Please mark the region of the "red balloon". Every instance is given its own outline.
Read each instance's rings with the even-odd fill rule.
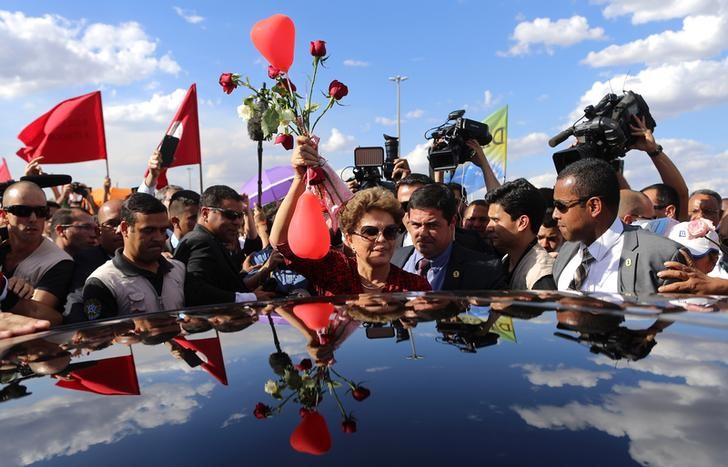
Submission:
[[[331,436],[324,417],[317,412],[312,411],[305,414],[301,421],[292,434],[290,438],[290,445],[297,451],[309,454],[320,455],[329,451],[331,447]]]
[[[269,64],[283,71],[287,72],[293,63],[295,39],[295,26],[292,20],[288,16],[281,14],[275,14],[275,15],[257,22],[251,30],[251,40],[260,53],[268,60]]]
[[[293,306],[293,313],[311,330],[315,331],[323,329],[327,327],[329,323],[329,317],[334,311],[334,306],[330,303],[306,303]]]
[[[288,243],[293,253],[300,258],[317,260],[323,258],[328,252],[330,248],[330,235],[322,212],[322,208],[318,197],[312,193],[307,191],[302,194],[297,202],[288,230]]]

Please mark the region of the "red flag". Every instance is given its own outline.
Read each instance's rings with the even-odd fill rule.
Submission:
[[[10,174],[5,158],[2,158],[2,163],[0,166],[0,183],[8,181],[12,179],[12,177]]]
[[[66,379],[60,379],[55,385],[63,388],[83,391],[106,395],[140,395],[140,389],[134,363],[133,355],[129,355],[94,361],[92,365],[83,367],[69,372]]]
[[[196,85],[194,82],[190,87],[177,112],[165,133],[172,135],[176,135],[179,131],[181,126],[181,136],[175,152],[174,160],[170,167],[174,167],[201,163],[201,150],[199,128]],[[158,179],[156,188],[160,189],[166,186],[168,182],[166,175],[166,169],[162,169],[161,173]],[[148,169],[144,176],[146,177],[148,173]]]
[[[63,101],[52,109],[34,121],[21,131],[18,137],[26,146],[17,151],[17,155],[28,161],[43,155],[45,164],[70,163],[101,159],[106,159],[107,155],[100,90],[88,94]]]
[[[180,336],[172,339],[181,346],[187,349],[202,353],[207,359],[207,362],[203,362],[200,366],[224,385],[228,385],[228,382],[219,337],[208,338],[204,339],[188,340]]]

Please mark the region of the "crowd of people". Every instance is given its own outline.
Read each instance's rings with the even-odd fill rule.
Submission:
[[[338,226],[332,226],[330,251],[320,260],[298,258],[288,245],[291,235],[308,235],[289,229],[296,204],[306,187],[307,169],[322,164],[315,143],[300,136],[291,158],[295,178],[283,202],[251,207],[248,196],[222,184],[209,187],[201,194],[172,185],[156,190],[162,166],[159,152],[151,156],[146,177],[135,192],[124,200],[108,199],[98,207],[87,191],[70,185],[55,191],[52,201],[34,182],[20,181],[6,187],[2,196],[0,262],[2,274],[0,281],[0,337],[30,333],[57,325],[192,306],[263,301],[284,296],[329,295],[414,291],[501,290],[549,290],[643,295],[666,292],[728,295],[728,221],[724,215],[727,199],[712,190],[697,189],[690,194],[685,179],[642,122],[636,120],[632,128],[637,141],[631,148],[647,153],[662,181],[635,192],[609,161],[590,157],[574,162],[559,172],[554,187],[540,189],[521,178],[499,184],[476,141],[469,141],[473,161],[482,169],[487,195],[469,202],[462,185],[442,183],[443,173],[413,174],[404,160],[397,160],[394,190],[381,186],[359,190],[355,182],[349,184],[355,195],[340,209]],[[39,161],[30,162],[26,174],[42,174]],[[110,180],[103,182],[108,194]]]

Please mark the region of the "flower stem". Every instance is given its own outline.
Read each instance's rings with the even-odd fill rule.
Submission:
[[[312,96],[313,91],[320,59],[317,55],[314,59],[313,75],[311,80],[309,92],[306,101],[305,113],[304,118],[304,125],[308,128],[310,121],[310,108]]]
[[[313,134],[315,128],[318,122],[329,109],[332,108],[335,102],[335,98],[330,96],[328,105],[327,106],[319,116],[318,116],[310,130],[310,133]]]

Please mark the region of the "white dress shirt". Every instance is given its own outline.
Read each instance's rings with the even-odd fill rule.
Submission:
[[[624,242],[624,227],[621,220],[617,217],[610,227],[587,248],[595,260],[590,266],[586,278],[583,282],[580,290],[586,292],[596,292],[619,293],[619,265]],[[582,250],[584,245],[580,242],[580,248],[567,264],[561,274],[557,285],[559,291],[567,291],[576,271],[582,260]]]

